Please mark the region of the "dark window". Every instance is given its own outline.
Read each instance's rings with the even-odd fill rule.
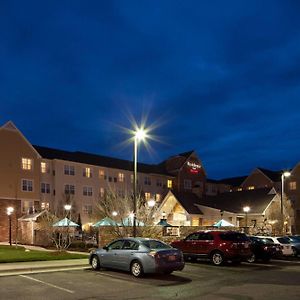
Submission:
[[[186,239],[187,240],[198,240],[199,238],[199,233],[192,233],[194,234],[190,234]]]
[[[160,241],[156,240],[146,240],[142,241],[142,244],[148,248],[151,249],[168,249],[172,248],[172,247]]]
[[[242,242],[247,241],[249,240],[247,236],[245,234],[236,232],[230,232],[228,233],[221,233],[220,235],[221,239],[227,241]]]
[[[136,242],[128,240],[125,240],[123,245],[122,249],[127,250],[138,250],[139,245]]]
[[[112,250],[116,250],[121,249],[124,241],[123,240],[120,240],[116,241],[112,243],[108,246],[108,249]]]
[[[197,239],[202,240],[214,240],[213,234],[212,236],[210,233],[200,233],[199,236],[199,238]]]

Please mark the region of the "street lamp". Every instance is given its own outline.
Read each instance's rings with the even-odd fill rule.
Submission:
[[[11,214],[13,213],[14,209],[13,207],[7,207],[7,212],[9,223],[9,243],[11,247],[12,243],[12,234],[11,229],[12,225],[11,218]]]
[[[248,233],[248,212],[250,211],[250,207],[249,206],[245,206],[244,208],[243,206],[243,210],[245,213],[245,225],[246,233]]]
[[[155,206],[156,202],[154,199],[150,199],[150,201],[149,199],[147,203],[149,208],[153,208]]]
[[[116,217],[118,214],[116,211],[113,211],[112,214],[112,216]]]
[[[134,132],[134,165],[133,184],[133,205],[133,237],[136,237],[136,216],[137,196],[137,158],[138,142],[145,139],[146,137],[146,131],[142,128],[138,129]]]
[[[284,219],[283,204],[284,188],[284,179],[285,177],[289,177],[291,174],[290,172],[286,171],[282,173],[281,178],[281,192],[280,197],[280,215],[281,219],[280,221],[281,231],[283,235],[284,233]]]

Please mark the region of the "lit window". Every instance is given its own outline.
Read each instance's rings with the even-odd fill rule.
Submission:
[[[99,177],[100,179],[104,179],[105,174],[104,171],[105,170],[99,170]]]
[[[167,186],[168,188],[172,188],[172,180],[168,180],[167,182]]]
[[[75,175],[75,170],[74,166],[66,165],[64,165],[64,174],[67,175]]]
[[[41,193],[45,194],[44,193],[50,194],[50,184],[46,183],[41,183]]]
[[[93,192],[92,191],[92,187],[83,187],[83,195],[86,196],[92,196]]]
[[[22,158],[22,169],[25,170],[32,170],[32,159],[26,158]]]
[[[84,177],[91,178],[92,177],[91,168],[87,167],[83,169],[83,175]]]
[[[100,196],[101,198],[104,197],[105,191],[103,187],[101,187],[100,190]]]
[[[250,186],[249,185],[248,190],[254,190],[256,188],[254,186]]]
[[[49,167],[48,163],[45,162],[41,162],[41,173],[49,173]]]
[[[155,197],[156,201],[161,201],[161,194],[156,194]]]
[[[238,188],[237,191],[242,191],[242,188]]]
[[[41,204],[41,208],[42,210],[49,209],[49,203],[47,202],[42,202]]]
[[[145,199],[148,200],[151,198],[151,194],[149,192],[145,192]]]
[[[192,188],[192,184],[191,180],[187,179],[185,179],[184,182],[184,189],[191,189]]]
[[[32,180],[22,179],[22,191],[31,192],[33,191],[33,182]]]
[[[75,187],[76,186],[67,184],[66,186],[65,184],[65,194],[70,194],[74,195],[75,193]]]
[[[293,182],[289,182],[289,189],[292,190],[296,190],[297,186],[296,181],[291,181]]]
[[[119,173],[118,176],[118,181],[120,182],[124,182],[124,173]]]

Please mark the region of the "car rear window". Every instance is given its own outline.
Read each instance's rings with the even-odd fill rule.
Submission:
[[[141,242],[143,245],[150,249],[168,249],[172,248],[171,246],[160,241],[156,240],[145,240]]]
[[[290,240],[289,239],[285,237],[280,237],[282,238],[277,238],[278,242],[284,244],[290,244]]]
[[[220,236],[221,239],[227,241],[242,242],[249,241],[248,237],[245,234],[241,233],[232,232],[228,233],[221,233]]]

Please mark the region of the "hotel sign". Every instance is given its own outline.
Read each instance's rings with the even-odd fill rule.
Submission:
[[[201,165],[198,164],[194,162],[189,162],[188,160],[187,164],[190,169],[190,172],[193,173],[197,174],[201,168]]]

